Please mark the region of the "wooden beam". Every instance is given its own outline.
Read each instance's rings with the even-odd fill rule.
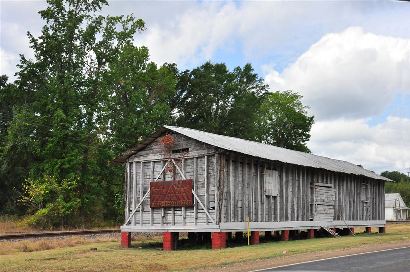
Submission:
[[[251,196],[251,221],[253,222],[257,221],[255,219],[255,169],[255,163],[252,158],[251,163],[251,176],[250,180],[251,190],[252,195]]]
[[[198,180],[197,175],[197,169],[198,159],[196,156],[194,159],[194,163],[193,170],[194,168],[193,181],[194,191],[196,194],[197,190],[197,184]],[[194,199],[194,224],[197,225],[198,214],[197,203],[195,197]]]
[[[230,206],[230,215],[228,220],[231,222],[235,222],[235,193],[234,178],[233,161],[231,157],[229,160],[229,178],[230,196],[229,202]]]
[[[129,165],[128,160],[125,164],[125,184],[124,182],[125,191],[124,189],[125,195],[125,224],[127,224],[127,219],[129,216],[129,205],[128,201],[129,197],[129,188],[128,190],[129,184]]]
[[[208,157],[206,154],[204,157],[204,177],[205,201],[204,205],[206,210],[208,211],[208,206],[209,208],[208,201],[209,201],[208,196],[209,191],[208,187]],[[208,224],[208,219],[206,216],[206,224]]]
[[[216,153],[215,156],[215,166],[214,164],[215,172],[215,193],[214,191],[215,197],[215,217],[216,223],[217,225],[220,221],[219,213],[220,211],[219,206],[219,202],[218,191],[220,175],[219,172],[220,171],[219,168],[220,163],[219,162],[219,154]]]
[[[135,210],[137,203],[136,205],[137,191],[137,163],[135,162],[132,163],[133,167],[133,175],[132,198],[132,204],[133,210]],[[136,224],[136,219],[134,215],[131,222],[133,226],[134,225]]]
[[[261,184],[260,169],[260,162],[258,159],[257,164],[257,194],[258,212],[257,221],[262,221],[262,204],[261,193],[261,189],[260,182]]]
[[[151,161],[151,173],[150,178],[151,176],[151,181],[154,181],[154,175],[155,177],[154,168],[154,163],[155,162]],[[154,218],[153,213],[154,212],[152,208],[150,206],[150,225],[152,226],[154,222]]]
[[[182,207],[182,219],[183,225],[186,225],[186,208],[184,207]],[[182,158],[181,163],[182,170],[180,170],[184,173],[183,174],[185,180],[185,160],[186,159]]]
[[[143,198],[143,193],[144,179],[143,162],[141,162],[140,165],[140,197],[140,202]],[[143,202],[140,207],[140,225],[143,225]]]

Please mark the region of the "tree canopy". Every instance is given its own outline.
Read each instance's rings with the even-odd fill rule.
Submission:
[[[255,121],[262,101],[263,95],[268,91],[268,87],[258,75],[254,73],[252,66],[248,64],[243,67],[236,67],[233,71],[229,71],[225,64],[214,64],[207,62],[201,66],[190,71],[185,71],[179,74],[178,79],[175,108],[176,122],[179,126],[184,126],[214,133],[248,139],[255,139]]]
[[[381,176],[383,176],[390,179],[394,182],[409,182],[410,184],[410,177],[406,175],[405,174],[398,171],[385,171],[381,173]]]
[[[230,70],[225,64],[208,62],[191,70],[179,71],[176,64],[159,65],[150,61],[148,48],[135,45],[134,41],[145,28],[143,21],[132,16],[101,16],[100,9],[108,3],[104,0],[48,0],[47,8],[39,12],[45,23],[38,38],[28,32],[29,43],[35,55],[31,60],[22,55],[16,81],[9,83],[6,76],[0,77],[0,213],[29,213],[29,223],[45,227],[51,227],[68,224],[75,225],[94,224],[104,220],[118,220],[123,217],[123,167],[111,163],[114,157],[166,124],[178,125],[251,140],[255,140],[301,151],[308,151],[306,144],[309,139],[313,117],[309,116],[300,96],[294,92],[269,92],[269,88],[255,72],[250,64]]]
[[[269,144],[290,149],[306,152],[310,152],[306,144],[310,138],[310,131],[314,121],[314,117],[308,115],[306,106],[302,104],[300,95],[291,91],[287,91],[283,92],[274,92],[265,94],[259,109],[256,124],[257,135],[256,140]]]

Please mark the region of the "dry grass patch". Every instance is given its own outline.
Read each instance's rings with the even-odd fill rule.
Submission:
[[[401,243],[406,243],[410,245],[410,224],[406,225],[388,225],[386,234],[358,234],[354,237],[346,236],[339,238],[329,238],[283,242],[267,242],[254,246],[238,245],[222,250],[211,250],[205,246],[183,246],[179,250],[170,252],[162,252],[160,237],[140,238],[133,242],[133,247],[129,249],[121,249],[119,245],[119,239],[114,241],[86,242],[75,245],[31,252],[22,252],[18,250],[10,254],[0,256],[0,270],[15,271],[139,271],[143,272],[150,271],[164,271],[193,270],[229,266],[233,264],[254,262],[260,260],[280,260],[307,253],[333,252],[337,250],[348,252],[352,249],[364,248],[370,245],[393,245]],[[355,231],[362,232],[361,228]]]
[[[33,232],[36,231],[32,228],[26,225],[22,220],[12,217],[0,217],[0,236],[1,234],[22,233],[26,233]]]
[[[117,241],[117,238],[101,236],[96,238],[85,237],[81,237],[75,236],[77,237],[52,238],[30,239],[25,240],[5,241],[0,241],[0,255],[5,255],[14,254],[20,252],[31,252],[49,250],[59,248],[73,247],[78,245],[94,243],[106,242],[110,242]]]
[[[38,229],[30,226],[29,223],[28,217],[4,216],[0,216],[0,235],[8,234],[29,233],[33,233],[45,231],[61,231],[80,230],[78,231],[85,230],[116,229],[119,229],[120,226],[114,224],[110,222],[101,222],[93,223],[93,227],[82,226],[76,227],[61,227],[53,229]]]

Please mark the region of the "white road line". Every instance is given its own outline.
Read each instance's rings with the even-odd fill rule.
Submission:
[[[286,267],[299,265],[301,264],[305,264],[323,261],[335,259],[348,257],[362,255],[374,253],[384,252],[389,251],[403,249],[410,248],[410,246],[402,246],[404,247],[400,247],[387,249],[372,251],[371,251],[360,253],[345,255],[319,259],[315,260],[301,262],[284,265],[267,268],[260,269],[256,270],[248,271],[251,272],[257,272],[264,271],[272,269],[282,268]]]

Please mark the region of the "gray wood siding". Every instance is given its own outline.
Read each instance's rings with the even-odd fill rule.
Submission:
[[[237,154],[224,155],[225,167],[223,181],[225,185],[223,189],[223,198],[221,222],[245,222],[249,217],[250,222],[307,221],[313,220],[322,221],[345,220],[383,220],[384,190],[383,182],[359,176],[336,173],[319,169],[313,169],[299,166],[260,160]],[[265,169],[279,171],[279,196],[265,196],[263,178]],[[366,195],[366,199],[361,198],[362,193]],[[320,186],[315,188],[315,184],[324,184]]]
[[[183,154],[174,154],[173,156],[178,166],[184,174],[186,179],[192,179],[195,193],[206,208],[211,217],[215,220],[216,162],[216,155],[213,147],[198,142],[181,135],[176,134],[173,149],[189,148],[189,152]],[[129,159],[127,165],[127,180],[126,215],[128,217],[142,199],[149,189],[149,183],[154,180],[161,172],[166,161],[166,155],[162,146],[159,138],[143,150]],[[150,226],[161,225],[161,226],[209,224],[211,222],[205,212],[194,199],[194,207],[181,208],[159,208],[151,209],[149,203],[149,193],[140,208],[137,210],[131,220],[131,225]],[[166,171],[160,175],[159,180],[174,180],[183,179],[182,175],[174,168],[172,172]]]
[[[173,149],[182,149],[189,148],[189,152],[183,154],[174,154],[175,161],[187,179],[193,179],[193,189],[212,218],[208,218],[204,209],[194,199],[194,207],[180,208],[162,208],[150,209],[149,196],[142,202],[141,208],[134,213],[128,225],[145,227],[166,226],[206,226],[212,224],[212,219],[217,223],[268,222],[305,221],[320,220],[351,221],[384,220],[384,182],[360,176],[352,175],[264,160],[218,149],[179,134],[173,134],[175,138]],[[166,161],[166,155],[159,138],[130,158],[125,166],[125,215],[127,219],[148,191],[150,182],[159,176],[159,180],[183,179],[182,175],[175,169],[159,175]],[[265,195],[264,174],[266,170],[278,171],[278,195]],[[327,197],[330,193],[323,188],[331,189],[331,198]],[[319,190],[317,184],[323,185]]]

